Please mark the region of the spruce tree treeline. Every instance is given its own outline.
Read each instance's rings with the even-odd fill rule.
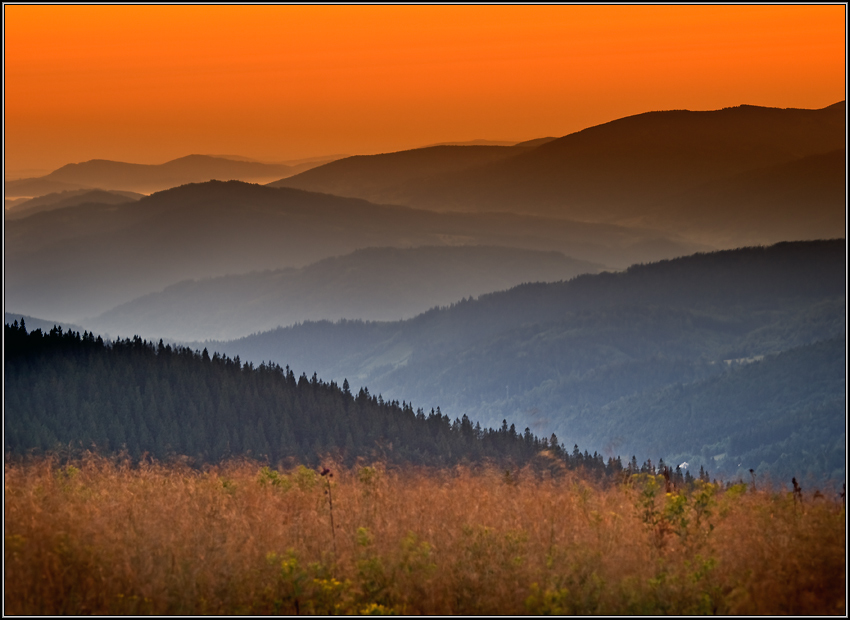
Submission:
[[[100,452],[126,451],[135,459],[147,453],[159,460],[185,454],[199,463],[209,463],[233,456],[251,456],[277,463],[290,458],[306,463],[316,463],[320,455],[330,453],[349,463],[360,457],[379,458],[398,463],[449,465],[486,460],[522,465],[545,450],[570,467],[584,467],[602,477],[623,471],[620,458],[605,461],[601,455],[566,451],[554,434],[548,439],[535,437],[527,427],[522,434],[504,421],[500,429],[483,429],[465,417],[452,421],[438,409],[427,414],[409,403],[387,402],[363,388],[353,395],[347,380],[341,386],[301,375],[275,364],[242,364],[240,359],[150,342],[137,337],[107,342],[87,332],[63,332],[62,327],[27,332],[24,322],[5,325],[5,451],[18,454],[94,446]]]

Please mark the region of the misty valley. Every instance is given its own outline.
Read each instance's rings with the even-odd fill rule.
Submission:
[[[102,595],[66,575],[13,602],[14,613],[293,613],[540,614],[843,613],[843,554],[828,542],[843,534],[846,467],[846,105],[842,102],[817,110],[741,106],[708,112],[670,111],[638,114],[563,136],[509,144],[442,144],[398,152],[274,163],[233,156],[190,155],[155,166],[96,159],[5,183],[4,420],[7,590],[33,588],[26,558],[53,554],[49,520],[27,522],[29,514],[57,514],[77,533],[61,544],[79,574],[108,573],[106,559],[80,541],[106,531],[109,548],[143,546]],[[799,561],[811,552],[833,576],[823,582]],[[653,561],[661,567],[649,580],[632,579]]]

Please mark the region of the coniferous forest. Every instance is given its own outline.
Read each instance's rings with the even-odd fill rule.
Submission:
[[[254,365],[220,355],[145,341],[138,337],[108,342],[87,332],[27,330],[24,322],[4,326],[6,361],[6,451],[16,454],[92,450],[105,454],[123,451],[136,460],[144,456],[162,460],[185,455],[198,465],[241,456],[251,457],[275,464],[283,462],[315,463],[324,454],[350,464],[363,457],[416,465],[444,465],[490,461],[524,465],[542,451],[548,451],[571,467],[581,466],[605,475],[623,471],[622,461],[574,450],[567,452],[553,433],[549,438],[537,438],[526,428],[522,433],[505,421],[500,429],[483,428],[466,417],[452,421],[438,410],[427,413],[409,403],[387,402],[363,388],[353,395],[346,379],[341,386],[301,375],[275,364]]]
[[[846,616],[847,244],[846,7],[836,4],[782,6],[374,5],[32,5],[4,4],[4,262],[3,289],[4,615],[831,615]]]
[[[761,480],[724,484],[658,463],[609,459],[563,448],[554,435],[545,440],[506,424],[496,431],[370,395],[365,388],[357,392],[270,364],[252,365],[238,359],[134,338],[112,341],[55,327],[46,333],[15,322],[6,325],[5,610],[17,614],[476,614],[714,614],[843,613],[844,490],[801,487],[795,478],[793,493],[776,492]]]

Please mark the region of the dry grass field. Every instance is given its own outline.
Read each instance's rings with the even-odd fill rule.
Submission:
[[[136,464],[90,456],[69,465],[56,458],[5,465],[5,613],[10,614],[799,614],[845,614],[845,506],[833,491],[818,497],[805,488],[801,502],[792,494],[698,482],[689,489],[668,488],[662,476],[638,475],[605,485],[564,470],[543,455],[539,467],[508,471],[496,467],[452,470],[386,469],[381,464],[344,469],[327,462],[333,476],[300,467],[281,472],[252,461],[233,462],[201,471],[179,464]]]

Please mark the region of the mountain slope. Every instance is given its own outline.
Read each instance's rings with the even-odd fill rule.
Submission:
[[[407,151],[367,156],[355,156],[335,161],[295,176],[268,184],[273,187],[289,187],[343,196],[363,198],[372,202],[409,205],[411,201],[407,187],[413,182],[426,182],[443,174],[467,170],[474,167],[511,157],[522,151],[523,147],[472,145],[437,145]]]
[[[750,360],[828,339],[845,339],[845,240],[794,243],[705,254],[631,268],[623,273],[580,276],[566,283],[525,285],[394,323],[307,323],[224,343],[208,344],[213,349],[255,360],[272,360],[301,370],[369,386],[387,397],[439,405],[451,416],[463,414],[487,424],[498,424],[503,418],[544,435],[554,431],[565,441],[614,454],[622,444],[643,458],[688,451],[695,456],[703,454],[702,447],[673,447],[671,436],[662,424],[652,442],[634,433],[605,431],[600,416],[619,399],[632,398],[684,384],[706,381],[740,365],[725,360]],[[725,439],[723,418],[719,418],[715,437],[702,437],[705,447]],[[806,409],[806,397],[786,402],[788,412]],[[757,389],[771,391],[771,380],[765,379]]]
[[[653,212],[635,222],[678,231],[690,238],[718,244],[723,247],[741,245],[754,238],[764,241],[818,239],[842,234],[846,222],[845,209],[841,207],[846,201],[846,150],[839,150],[813,155],[751,171],[702,185],[658,204]]]
[[[708,463],[716,463],[715,470],[735,471],[753,468],[759,475],[768,473],[776,480],[811,474],[827,474],[840,481],[845,477],[845,367],[846,344],[845,339],[831,339],[792,349],[739,367],[733,367],[718,376],[688,385],[668,387],[618,401],[602,409],[592,433],[598,441],[618,436],[620,449],[627,451],[641,445],[650,445],[655,453],[668,455],[677,462],[699,459]]]
[[[462,298],[509,288],[524,282],[565,280],[579,274],[599,271],[601,266],[564,257],[561,253],[481,246],[445,247],[407,249],[369,248],[341,257],[329,258],[300,269],[277,270],[183,282],[122,305],[86,322],[87,326],[101,333],[128,334],[184,340],[230,339],[307,320],[335,319],[394,320],[412,317],[434,306],[447,305]]]
[[[404,248],[431,245],[492,245],[561,252],[575,258],[614,267],[692,252],[696,246],[647,230],[502,214],[441,214],[283,188],[279,189],[236,182],[210,182],[183,186],[122,205],[87,205],[46,212],[6,223],[5,240],[6,278],[6,303],[25,314],[69,320],[95,316],[118,305],[184,280],[287,267],[301,267],[328,257],[346,254],[360,248],[387,246]]]
[[[82,333],[84,328],[78,325],[47,320],[16,313],[6,311],[4,314],[4,323],[11,325],[16,322],[24,325],[27,330],[32,331],[40,328],[45,334],[55,327],[60,327],[67,331],[76,331]]]
[[[501,463],[527,464],[543,447],[537,438],[474,427],[467,418],[453,426],[449,418],[433,412],[430,416],[406,403],[386,402],[364,390],[352,395],[347,384],[326,383],[273,365],[253,366],[220,356],[145,342],[138,338],[107,343],[90,335],[52,330],[46,334],[7,324],[4,329],[4,436],[6,449],[20,455],[76,446],[94,447],[102,453],[125,451],[138,460],[149,454],[162,461],[177,454],[193,458],[198,463],[211,463],[238,456],[254,456],[276,463],[291,457],[313,464],[330,453],[352,464],[361,456],[399,463],[450,465],[495,459]]]
[[[40,212],[82,205],[87,203],[98,204],[109,204],[113,205],[138,200],[144,196],[133,192],[119,191],[108,191],[96,189],[92,190],[84,189],[53,193],[31,199],[15,205],[11,208],[6,210],[5,216],[7,220],[23,218]]]
[[[781,109],[746,106],[706,112],[678,111],[651,112],[612,121],[531,148],[519,149],[512,156],[463,168],[447,169],[418,177],[397,174],[397,167],[404,161],[425,154],[413,151],[341,161],[280,181],[277,185],[331,193],[443,211],[509,211],[598,222],[638,222],[682,194],[753,171],[845,148],[845,102],[820,110]],[[786,230],[806,221],[805,203],[794,202],[795,209],[781,216]],[[731,224],[720,233],[735,232],[748,243],[761,242],[758,225],[739,229]],[[738,209],[748,210],[749,194],[733,192],[733,183],[726,191]],[[833,221],[844,205],[831,194],[822,208],[828,210]],[[656,217],[653,225],[673,230],[682,221]],[[804,193],[819,180],[804,176],[793,191]],[[830,166],[827,183],[834,184],[845,178]],[[831,228],[827,232],[834,236],[842,233]]]
[[[27,198],[38,197],[52,193],[67,191],[89,190],[94,188],[76,183],[51,180],[42,177],[36,178],[26,178],[7,181],[4,182],[4,195],[6,198],[13,197],[25,197]]]
[[[199,155],[191,155],[157,165],[137,164],[105,160],[93,160],[76,164],[68,164],[43,177],[44,180],[74,184],[105,189],[118,189],[149,193],[189,183],[203,182],[214,179],[223,180],[261,181],[275,178],[286,174],[291,170],[288,166]]]

